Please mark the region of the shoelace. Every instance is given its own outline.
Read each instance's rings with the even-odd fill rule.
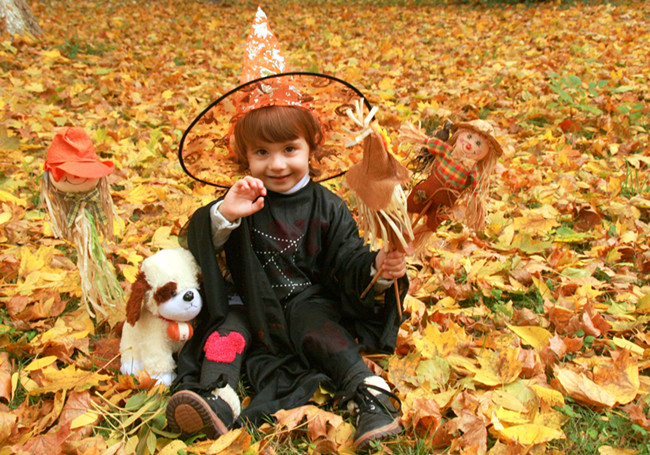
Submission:
[[[357,412],[373,410],[376,407],[382,408],[392,414],[400,413],[401,409],[401,401],[395,394],[380,387],[370,384],[360,384],[357,390],[360,401],[358,404]],[[373,389],[389,397],[389,402],[393,409],[391,409],[378,399],[379,398],[368,389]],[[390,399],[394,399],[399,404],[396,409]]]

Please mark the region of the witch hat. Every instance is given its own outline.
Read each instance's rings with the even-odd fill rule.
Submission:
[[[349,83],[330,75],[305,72],[286,72],[286,61],[280,49],[278,41],[269,26],[267,17],[259,7],[246,42],[245,58],[239,86],[214,101],[192,122],[183,135],[179,148],[180,164],[189,176],[201,182],[223,188],[228,188],[244,175],[241,166],[231,148],[231,137],[236,123],[244,115],[253,110],[271,106],[293,106],[309,110],[320,122],[324,138],[321,147],[323,156],[318,167],[322,172],[316,181],[323,181],[343,174],[352,165],[362,158],[362,146],[344,148],[349,136],[347,132],[353,125],[346,113],[360,98],[369,110],[370,104],[359,90]]]

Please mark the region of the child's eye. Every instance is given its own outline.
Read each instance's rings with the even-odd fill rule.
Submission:
[[[292,146],[288,146],[284,149],[286,150],[284,151],[289,153],[294,151],[295,149],[296,148]]]
[[[264,149],[259,149],[255,151],[255,154],[260,156],[264,156],[268,154],[268,152]]]

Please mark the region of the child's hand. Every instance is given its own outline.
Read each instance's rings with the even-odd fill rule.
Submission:
[[[405,253],[396,250],[389,252],[382,248],[377,255],[375,261],[375,268],[380,272],[380,277],[388,280],[400,278],[406,274],[406,257]]]
[[[222,203],[218,209],[221,213],[228,221],[233,222],[240,218],[248,216],[260,210],[264,207],[264,197],[267,193],[262,181],[261,180],[250,176],[246,176],[234,184],[227,193]]]

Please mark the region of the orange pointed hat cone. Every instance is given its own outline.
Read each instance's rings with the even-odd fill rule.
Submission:
[[[244,84],[255,79],[285,72],[285,59],[282,53],[277,39],[271,30],[269,25],[267,16],[259,6],[257,12],[252,24],[247,40],[245,52],[244,66],[240,79],[240,83]]]
[[[270,28],[266,14],[258,7],[256,15],[250,29],[246,44],[243,69],[240,79],[242,85],[258,79],[285,73],[285,60],[277,39]],[[268,80],[256,87],[252,87],[248,90],[243,90],[239,95],[237,100],[236,113],[232,120],[233,128],[237,120],[250,111],[264,107],[273,106],[291,106],[300,107],[312,111],[311,98],[304,96],[290,78],[280,78]]]

